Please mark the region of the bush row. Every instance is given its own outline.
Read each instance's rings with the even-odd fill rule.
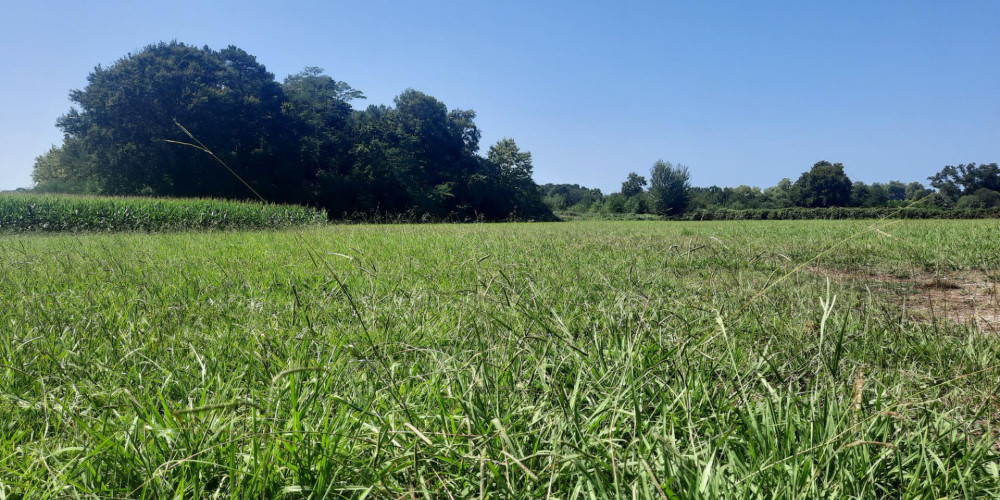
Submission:
[[[919,207],[903,208],[878,207],[874,208],[846,207],[811,208],[793,207],[795,208],[734,210],[730,209],[702,210],[692,210],[676,218],[680,220],[789,220],[812,219],[869,219],[894,218],[917,219],[979,219],[1000,217],[1000,208],[964,209],[947,210],[936,208]]]
[[[131,197],[123,198],[59,195],[0,195],[0,232],[60,232],[135,231],[152,232],[182,230],[231,229],[266,229],[325,223],[327,219],[325,212],[307,207],[292,205],[279,205],[206,199],[172,199]]]

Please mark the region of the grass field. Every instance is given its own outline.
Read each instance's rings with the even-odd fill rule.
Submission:
[[[996,329],[1000,222],[986,221],[586,222],[540,224],[332,226],[291,231],[91,235],[10,235],[0,237],[0,488],[4,498],[203,498],[217,496],[248,498],[984,498],[1000,496],[1000,455],[997,444],[1000,345]]]

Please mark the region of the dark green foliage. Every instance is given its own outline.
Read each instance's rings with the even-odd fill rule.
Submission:
[[[602,211],[609,213],[626,213],[626,206],[631,199],[620,193],[613,193],[605,197],[601,207]]]
[[[1000,167],[997,163],[981,164],[969,163],[956,166],[947,165],[938,173],[928,178],[931,182],[931,186],[939,190],[938,192],[954,201],[958,200],[962,196],[972,195],[978,190],[984,188],[994,191],[1000,191]]]
[[[322,206],[334,217],[359,216],[365,218],[389,216],[460,220],[548,219],[552,216],[531,178],[530,162],[514,164],[514,171],[478,155],[480,135],[473,110],[449,109],[437,99],[410,88],[395,98],[394,107],[372,106],[363,111],[352,110],[351,100],[365,98],[361,92],[311,66],[280,83],[252,56],[234,46],[218,51],[172,42],[148,46],[140,53],[127,55],[108,68],[96,67],[84,89],[71,92],[71,99],[77,106],[57,122],[67,136],[63,145],[38,158],[34,175],[37,187],[44,191],[244,199],[260,196],[269,201]],[[214,153],[234,174],[204,151],[189,145],[198,141]]]
[[[326,207],[331,210],[343,209],[345,191],[350,193],[348,156],[352,141],[350,125],[352,111],[350,100],[364,98],[363,94],[348,85],[322,73],[320,68],[310,67],[299,73],[286,78],[282,87],[286,100],[282,106],[282,112],[288,124],[288,132],[294,149],[286,154],[295,160],[304,175],[302,181],[307,201]]]
[[[29,195],[0,195],[0,232],[78,232],[137,231],[150,232],[216,229],[270,229],[319,224],[326,222],[326,214],[322,211],[294,205],[278,205],[203,199],[118,198],[57,195]]]
[[[840,163],[833,164],[826,161],[820,161],[815,164],[810,171],[803,173],[794,185],[794,198],[797,206],[810,207],[820,207],[847,206],[851,203],[852,183],[844,171],[844,166]]]
[[[889,200],[896,201],[901,201],[906,199],[907,187],[903,182],[893,180],[888,183],[887,189]]]
[[[148,46],[141,52],[124,57],[108,68],[97,67],[89,77],[85,89],[71,92],[70,98],[78,106],[62,117],[58,124],[69,137],[82,142],[90,160],[90,169],[104,193],[122,195],[212,196],[230,198],[245,198],[251,195],[238,179],[220,167],[211,157],[196,149],[170,144],[167,140],[190,141],[176,124],[175,120],[191,130],[238,174],[268,199],[279,201],[300,201],[288,189],[301,182],[304,173],[295,171],[290,162],[282,162],[279,152],[286,147],[280,132],[287,127],[280,110],[285,98],[281,87],[254,57],[233,46],[219,51],[172,42]]]
[[[651,195],[646,192],[641,192],[639,193],[627,198],[623,206],[624,212],[632,214],[644,214],[651,213],[654,203]]]
[[[490,147],[487,157],[487,168],[494,169],[494,175],[499,179],[497,197],[494,203],[499,204],[501,213],[505,212],[516,215],[520,218],[551,218],[548,208],[543,204],[539,190],[532,180],[533,166],[530,152],[522,152],[513,139],[505,138]]]
[[[787,205],[785,200],[781,198],[782,192],[776,191],[776,188],[769,188],[769,191],[763,191],[757,187],[742,185],[735,188],[727,187],[723,188],[716,186],[706,187],[691,187],[690,192],[691,201],[690,208],[697,209],[707,209],[715,207],[721,207],[733,209],[768,208],[779,208]]]
[[[853,183],[851,189],[851,198],[850,206],[859,207],[879,207],[886,206],[890,199],[889,192],[886,186],[880,183],[875,183],[871,185],[859,181]]]
[[[73,138],[66,138],[62,146],[53,146],[49,151],[35,159],[32,177],[35,184],[35,190],[39,192],[57,192],[77,194],[98,194],[101,190],[100,181],[90,168],[94,163],[84,149],[81,141]]]
[[[680,165],[674,166],[670,163],[658,160],[650,170],[650,187],[649,192],[652,203],[652,212],[662,216],[676,216],[684,213],[690,203],[690,176],[687,167]]]
[[[924,187],[922,183],[918,182],[912,182],[907,184],[905,190],[905,200],[913,201],[918,200],[931,194],[933,191]]]
[[[691,209],[712,211],[721,209],[734,210],[791,208],[797,206],[809,207],[816,202],[816,196],[804,196],[808,191],[799,190],[803,184],[795,185],[786,177],[776,185],[763,190],[751,186],[725,187],[714,186],[708,187],[694,187],[690,189]],[[902,205],[904,201],[914,201],[933,193],[918,182],[907,184],[894,180],[887,183],[874,183],[870,185],[863,182],[851,182],[850,202],[842,206],[863,207],[896,207]],[[826,194],[827,201],[832,198]],[[809,177],[809,171],[804,176]],[[838,195],[841,202],[843,197]]]
[[[552,184],[550,183],[539,186],[544,202],[553,210],[557,210],[572,209],[578,211],[589,211],[593,207],[599,204],[606,199],[600,189],[594,188],[593,189],[575,184]]]
[[[955,209],[983,209],[996,207],[1000,206],[1000,192],[995,191],[987,188],[979,188],[974,193],[961,196],[957,201],[955,205]]]
[[[628,174],[627,180],[622,183],[621,194],[627,197],[631,197],[639,194],[643,192],[643,189],[648,183],[645,177],[641,176],[634,172]]]

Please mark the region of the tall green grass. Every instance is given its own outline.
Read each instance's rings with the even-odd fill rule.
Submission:
[[[0,232],[56,232],[141,231],[145,232],[218,229],[269,229],[318,224],[327,221],[324,212],[306,207],[205,199],[172,199],[129,197],[97,197],[89,196],[0,194]]]
[[[385,226],[349,226],[302,231],[13,237],[0,241],[0,492],[14,498],[623,498],[991,498],[1000,494],[996,427],[1000,340],[942,318],[916,322],[896,299],[805,272],[802,264],[896,273],[1000,268],[992,244],[1000,235],[995,221],[901,221],[870,232],[868,223],[812,221],[736,223],[611,223]]]

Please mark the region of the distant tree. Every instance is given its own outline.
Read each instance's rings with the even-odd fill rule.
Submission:
[[[351,147],[350,121],[352,110],[350,102],[356,99],[364,99],[364,95],[343,82],[336,81],[317,67],[307,67],[302,72],[285,78],[282,88],[287,99],[282,106],[282,113],[289,124],[286,132],[290,137],[294,151],[285,152],[286,160],[296,162],[303,174],[304,189],[309,193],[306,198],[328,208],[331,213],[339,213],[355,202],[348,193],[356,192],[350,177],[349,154]]]
[[[500,173],[504,182],[513,183],[530,180],[533,172],[532,156],[530,152],[521,152],[515,141],[509,138],[503,138],[489,148],[487,159],[496,165],[500,168]]]
[[[989,208],[1000,206],[1000,192],[986,188],[979,188],[974,193],[961,196],[957,201],[955,208],[960,209]]]
[[[872,184],[869,193],[865,206],[872,207],[880,207],[887,206],[890,199],[891,200],[889,186],[886,184],[877,182]]]
[[[846,176],[842,163],[832,163],[825,161],[815,163],[810,171],[803,173],[794,185],[796,203],[800,206],[813,207],[848,206],[851,202],[852,181]]]
[[[395,108],[384,106],[369,106],[366,110],[354,113],[351,118],[349,164],[343,174],[345,186],[339,195],[346,210],[365,212],[410,213],[438,217],[483,218],[494,219],[508,217],[507,202],[500,193],[499,174],[494,166],[476,154],[480,133],[474,122],[475,112],[462,110],[448,110],[444,103],[420,91],[408,89],[395,98]]]
[[[623,211],[632,214],[645,214],[651,212],[650,208],[651,202],[649,193],[645,192],[640,192],[640,193],[627,198],[623,206]]]
[[[905,200],[918,200],[930,195],[933,191],[924,187],[923,183],[917,182],[911,182],[906,185],[905,192]]]
[[[660,216],[673,215],[679,215],[685,212],[689,204],[690,177],[688,167],[681,165],[675,166],[668,162],[658,160],[650,170],[650,187],[649,192],[652,203],[652,211]]]
[[[622,184],[621,193],[627,197],[631,197],[643,192],[643,188],[647,185],[647,181],[645,177],[641,176],[634,172],[629,173],[627,179]]]
[[[32,173],[35,190],[41,192],[59,192],[81,194],[100,194],[100,184],[92,173],[93,165],[92,159],[83,149],[80,141],[67,138],[62,146],[52,146],[49,151],[42,155],[36,157]]]
[[[860,181],[852,182],[851,192],[850,205],[858,207],[881,207],[886,206],[889,200],[889,192],[886,185],[881,183],[874,183],[870,185]]]
[[[978,165],[973,163],[954,166],[946,166],[938,173],[928,178],[931,182],[931,186],[938,190],[941,195],[956,201],[961,195],[971,195],[981,188],[985,188],[995,191],[1000,191],[1000,166],[996,163]]]
[[[553,211],[561,211],[566,209],[568,205],[564,196],[559,194],[555,195],[543,196],[543,202]]]
[[[575,197],[576,201],[570,204],[570,209],[577,211],[600,211],[601,204],[606,198],[599,188],[588,189],[584,188],[584,190],[578,193],[579,197]]]
[[[600,189],[592,189],[576,184],[555,184],[550,183],[539,186],[544,198],[550,200],[545,203],[556,210],[569,209],[586,211],[596,204],[600,204],[605,198]]]
[[[973,193],[986,207],[991,208],[1000,206],[1000,192],[987,188],[979,188]]]
[[[272,200],[287,201],[278,185],[287,183],[287,172],[278,172],[285,164],[276,152],[284,147],[280,142],[285,125],[280,111],[285,96],[271,73],[252,56],[234,46],[218,51],[172,42],[148,46],[139,53],[128,55],[107,68],[97,67],[89,76],[86,88],[70,92],[70,99],[77,105],[57,122],[68,137],[81,142],[87,153],[93,157],[92,167],[103,191],[112,194],[151,194],[185,196],[248,197],[252,194],[233,176],[203,152],[169,143],[164,140],[191,141],[176,125],[175,120],[195,134],[245,180]]]
[[[619,192],[620,193],[613,193],[604,198],[601,211],[607,213],[624,213],[626,210],[626,204],[629,199],[626,196]]]
[[[688,201],[689,199],[688,209],[715,209],[722,208],[728,205],[728,197],[732,194],[724,188],[716,185],[705,187],[691,187],[688,191]]]
[[[763,197],[763,193],[761,189],[757,187],[745,185],[741,185],[734,188],[728,188],[731,192],[729,199],[729,208],[736,209],[746,209],[761,208]]]
[[[374,106],[354,111],[350,102],[364,98],[363,93],[311,66],[279,83],[256,58],[234,46],[219,51],[172,42],[152,45],[89,74],[87,87],[70,93],[75,106],[57,122],[65,134],[64,144],[37,158],[34,174],[37,189],[116,194],[250,198],[254,194],[243,181],[268,201],[322,205],[334,217],[349,215],[397,215],[461,219],[550,218],[551,214],[533,180],[530,153],[520,151],[511,139],[500,141],[485,158],[479,154],[480,133],[472,110],[448,109],[440,100],[411,88],[394,98],[394,106]],[[238,175],[234,176],[205,151],[189,146],[196,141],[188,131]],[[583,188],[580,202],[594,203],[602,197]],[[567,195],[559,204],[571,204]]]
[[[888,191],[889,200],[894,201],[902,201],[906,199],[906,190],[907,186],[902,182],[895,180],[893,180],[888,183],[887,189]]]
[[[526,151],[522,152],[513,139],[503,138],[489,148],[487,158],[488,162],[497,168],[501,188],[510,194],[510,199],[512,203],[511,214],[519,217],[534,218],[550,218],[551,214],[547,207],[542,203],[540,191],[532,179],[533,170],[532,157],[531,153]]]
[[[792,181],[788,178],[784,178],[775,186],[766,188],[763,193],[766,199],[766,203],[772,208],[784,208],[794,206],[794,187]]]

